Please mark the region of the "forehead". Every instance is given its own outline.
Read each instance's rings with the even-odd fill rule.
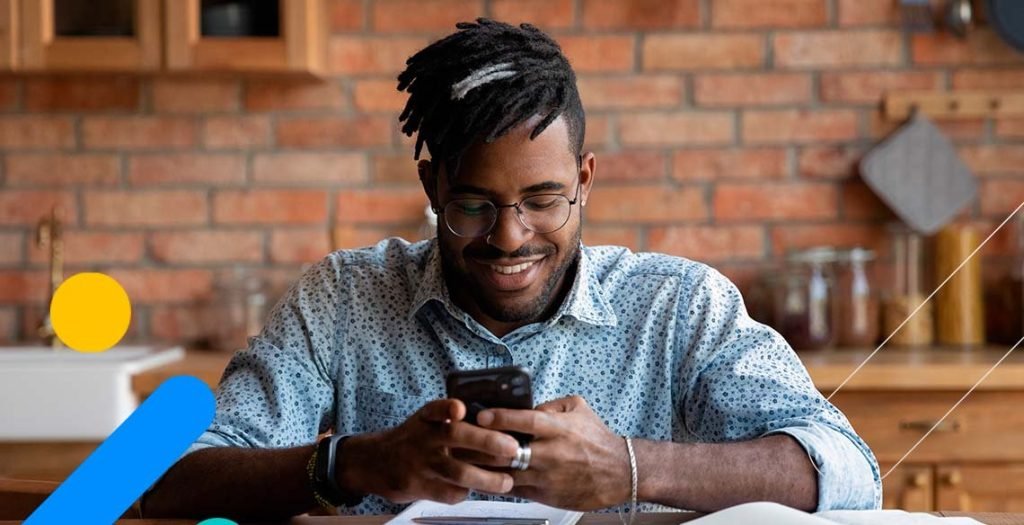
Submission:
[[[534,116],[490,144],[478,143],[469,148],[463,156],[456,184],[488,185],[509,184],[523,186],[551,180],[566,183],[576,175],[576,157],[571,151],[565,118],[560,116],[533,140],[528,137],[542,117]]]

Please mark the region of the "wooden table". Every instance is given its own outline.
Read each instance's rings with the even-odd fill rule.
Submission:
[[[294,518],[287,522],[290,525],[382,525],[393,516],[328,517],[314,517],[304,516]],[[940,516],[960,516],[971,517],[982,523],[989,525],[1024,525],[1024,514],[1014,513],[979,513],[935,512]],[[700,513],[684,512],[682,513],[654,513],[637,515],[636,525],[674,525],[701,517]],[[580,525],[622,525],[616,514],[587,514],[580,520]],[[197,525],[195,520],[155,520],[123,520],[116,522],[120,525]],[[13,525],[21,522],[11,521],[0,521],[0,525]]]

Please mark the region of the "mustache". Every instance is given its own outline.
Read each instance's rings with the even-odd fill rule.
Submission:
[[[485,245],[481,246],[467,246],[463,251],[464,257],[482,260],[496,260],[504,258],[511,259],[524,258],[534,256],[542,256],[553,255],[556,251],[553,246],[523,246],[511,253],[504,252],[490,245]]]

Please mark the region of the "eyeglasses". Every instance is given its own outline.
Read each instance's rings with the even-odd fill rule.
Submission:
[[[577,184],[576,196],[571,200],[563,194],[539,194],[530,196],[517,203],[498,205],[487,199],[456,199],[447,203],[441,211],[448,229],[458,237],[478,237],[491,233],[496,223],[501,208],[515,208],[517,217],[522,225],[533,232],[541,234],[551,233],[560,229],[568,222],[572,207],[578,201],[581,184]]]

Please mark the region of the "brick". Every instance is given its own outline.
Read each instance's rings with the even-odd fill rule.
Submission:
[[[588,35],[584,36],[559,36],[557,40],[563,51],[577,73],[606,72],[613,72],[632,71],[634,63],[635,38],[631,36],[619,35]]]
[[[836,188],[829,184],[795,183],[763,184],[741,183],[724,183],[716,186],[713,198],[714,216],[716,220],[731,221],[785,220],[806,219],[831,219],[836,217],[838,213]]]
[[[714,262],[730,260],[758,259],[764,256],[764,230],[762,226],[677,226],[653,228],[648,237],[651,251],[660,252],[706,262]]]
[[[37,190],[20,190],[4,189],[0,194],[0,225],[10,225],[35,226],[42,217],[49,215],[51,209],[56,205],[59,209],[59,215],[66,225],[70,225],[76,223],[77,211],[76,201],[73,194],[69,192]]]
[[[643,47],[643,70],[702,70],[756,68],[763,64],[765,53],[764,39],[761,35],[746,34],[651,34],[645,36]]]
[[[360,226],[353,224],[336,224],[332,231],[335,250],[348,249],[365,247],[374,245],[386,238],[393,237],[398,237],[413,241],[420,239],[417,227],[393,225],[382,228],[378,226]]]
[[[70,148],[75,146],[73,119],[69,117],[57,116],[6,116],[0,120],[0,148],[18,149],[39,148],[55,149],[60,148]]]
[[[714,0],[711,10],[711,26],[715,28],[741,29],[756,28],[797,28],[823,26],[827,23],[828,16],[826,0],[775,0],[768,2],[761,0]]]
[[[365,147],[391,144],[392,119],[384,116],[357,116],[355,117],[296,117],[279,120],[275,130],[277,144],[282,147],[305,148],[350,147]]]
[[[246,84],[245,97],[245,108],[250,111],[330,110],[338,110],[346,108],[341,86],[335,81],[323,81],[253,80]]]
[[[687,112],[683,113],[633,113],[622,115],[619,120],[621,143],[628,145],[706,145],[732,143],[735,134],[733,117],[730,113],[710,112]]]
[[[809,103],[812,99],[812,84],[810,75],[799,74],[769,73],[767,74],[710,74],[698,75],[695,80],[695,100],[698,105],[718,107],[802,104]]]
[[[516,24],[525,22],[533,24],[545,30],[570,28],[574,22],[574,9],[572,0],[492,0],[491,7],[491,14],[495,19]]]
[[[842,218],[849,220],[864,220],[887,221],[896,220],[896,216],[880,198],[859,178],[854,178],[842,184],[840,190],[840,199],[842,211]]]
[[[207,80],[183,79],[157,79],[153,80],[152,91],[154,111],[173,113],[200,113],[238,110],[240,103],[240,85],[238,81],[225,79]]]
[[[399,112],[404,109],[409,97],[409,93],[397,91],[397,81],[389,79],[387,80],[357,80],[354,87],[353,96],[356,109],[366,112],[381,111]]]
[[[7,265],[19,264],[23,262],[24,258],[26,241],[24,235],[20,232],[0,232],[0,264]]]
[[[871,66],[892,66],[901,64],[903,55],[903,43],[901,31],[892,30],[846,30],[844,31],[807,31],[781,32],[774,35],[773,42],[775,66],[785,68],[833,68]]]
[[[932,122],[949,138],[954,141],[974,141],[985,137],[987,128],[984,118],[953,118],[945,119],[933,118]],[[884,138],[904,125],[905,121],[901,120],[892,120],[885,117],[878,108],[870,113],[868,129],[868,137],[876,140]]]
[[[424,218],[424,209],[429,202],[421,187],[401,187],[403,188],[343,190],[338,193],[335,221],[345,224],[380,224],[421,223]]]
[[[927,65],[998,65],[1003,64],[1020,66],[1024,64],[1024,56],[1014,50],[990,29],[975,28],[963,39],[944,31],[931,34],[915,34],[911,41],[911,54],[914,64]]]
[[[454,32],[456,22],[472,21],[484,14],[482,0],[375,0],[372,4],[372,29],[377,32]]]
[[[348,31],[357,31],[365,28],[365,13],[362,0],[328,0],[326,7],[329,31],[333,32]]]
[[[129,158],[128,169],[128,179],[133,186],[171,185],[192,185],[215,186],[245,183],[246,158],[242,155],[222,154],[200,154],[182,153],[178,154],[135,155]]]
[[[331,74],[362,74],[377,73],[396,74],[404,69],[406,60],[429,43],[428,39],[421,37],[395,37],[333,36],[328,43],[327,67]]]
[[[582,0],[582,21],[584,29],[593,30],[624,29],[629,30],[650,30],[680,28],[694,28],[700,24],[700,0]]]
[[[869,72],[823,72],[820,78],[821,99],[826,102],[858,103],[863,104],[879,104],[886,92],[905,90],[940,90],[943,86],[943,76],[940,72],[917,71],[908,71],[892,72],[873,71]]]
[[[7,79],[0,79],[0,111],[12,111],[19,107],[20,90],[21,84],[20,80],[16,78],[9,78]]]
[[[373,156],[372,180],[375,184],[386,183],[398,183],[402,184],[420,186],[416,162],[410,152],[404,151],[397,154],[385,154]]]
[[[133,111],[139,109],[139,84],[137,79],[130,77],[60,77],[28,78],[25,82],[25,108],[32,112],[65,111],[85,112],[90,111]]]
[[[343,185],[365,182],[367,178],[367,170],[365,154],[361,153],[277,153],[275,154],[258,154],[253,159],[253,181],[260,183],[285,184],[304,184]]]
[[[579,79],[577,83],[584,106],[588,110],[675,107],[681,104],[684,94],[684,86],[681,78],[667,75],[643,75],[645,76],[613,77],[584,77]]]
[[[598,115],[587,115],[586,120],[586,130],[584,146],[584,150],[594,149],[604,147],[610,145],[612,141],[613,126],[609,117]]]
[[[1004,68],[996,69],[960,69],[953,72],[952,77],[952,85],[954,90],[977,90],[988,89],[1003,90],[1020,89],[1024,84],[1024,69],[1008,69]]]
[[[201,231],[185,231],[155,232],[150,235],[149,244],[152,256],[157,262],[173,264],[215,263],[228,262],[250,262],[257,263],[263,261],[263,236],[261,232],[252,231],[199,230]]]
[[[0,303],[18,303],[22,304],[40,302],[44,301],[49,292],[47,275],[46,271],[0,270]]]
[[[702,188],[688,187],[679,188],[666,185],[636,186],[602,185],[596,184],[593,189],[585,211],[585,217],[596,223],[606,222],[627,223],[647,223],[689,221],[703,221],[709,216]]]
[[[745,112],[742,118],[742,138],[745,143],[777,143],[837,141],[855,139],[858,134],[858,119],[856,111],[846,110],[752,110]]]
[[[308,263],[320,260],[330,252],[329,233],[322,228],[291,228],[287,229],[276,229],[271,232],[270,257],[273,264],[285,264]]]
[[[1002,138],[1019,139],[1024,138],[1024,119],[1018,118],[1014,119],[1000,119],[996,121],[996,135]]]
[[[600,153],[596,155],[597,164],[596,175],[598,181],[622,182],[639,181],[664,181],[666,173],[666,156],[663,152],[640,150],[623,151]]]
[[[804,148],[800,151],[798,158],[798,172],[800,176],[812,178],[833,179],[846,179],[856,175],[858,168],[858,163],[865,153],[862,148],[845,145],[835,145],[831,146],[812,146]]]
[[[831,224],[789,224],[771,227],[772,255],[781,256],[793,251],[824,245],[845,248],[860,247],[874,250],[877,256],[887,249],[887,233],[884,225],[878,224],[854,224],[835,223]]]
[[[316,190],[263,190],[229,191],[217,191],[214,196],[214,221],[221,224],[323,224],[327,218],[327,200],[324,192]]]
[[[203,310],[192,305],[157,305],[150,308],[150,333],[153,338],[170,343],[191,345],[208,342],[213,333],[212,323],[207,317]]]
[[[159,303],[175,303],[192,302],[209,297],[212,290],[213,278],[211,271],[203,269],[111,269],[108,274],[119,282],[125,289],[134,304]]]
[[[838,0],[837,15],[839,25],[844,27],[853,26],[898,25],[901,21],[901,16],[899,3],[888,0]]]
[[[987,145],[985,146],[971,146],[959,148],[958,152],[963,160],[974,173],[988,175],[1024,175],[1024,145]]]
[[[201,131],[203,144],[210,149],[237,149],[264,148],[270,146],[271,130],[270,118],[266,116],[251,115],[243,116],[210,116],[205,118]]]
[[[741,179],[781,179],[787,175],[787,155],[784,148],[730,148],[728,149],[711,149],[677,150],[673,156],[672,177],[680,181],[695,181]]]
[[[153,191],[130,190],[132,191],[89,191],[84,194],[85,216],[85,223],[90,226],[172,226],[205,224],[207,216],[206,192],[202,191],[172,190]]]
[[[184,117],[157,117],[153,116],[113,117],[85,117],[82,122],[83,140],[85,147],[93,149],[136,149],[183,148],[194,146],[197,142],[198,128],[195,119]]]
[[[66,263],[74,265],[121,263],[136,263],[141,261],[144,253],[143,235],[139,233],[121,233],[82,231],[66,231],[64,238],[64,255]],[[30,250],[30,262],[37,264],[47,263],[50,251],[45,248],[39,248],[33,243]]]
[[[7,343],[13,342],[16,338],[16,333],[17,321],[15,308],[11,307],[0,308],[0,342]]]
[[[4,171],[6,175],[6,184],[11,187],[22,186],[54,186],[58,187],[72,185],[117,185],[120,181],[120,162],[117,156],[102,154],[12,154],[7,155],[4,160]]]
[[[641,251],[640,236],[637,228],[633,227],[603,226],[588,225],[583,228],[582,236],[584,244],[588,246],[599,246],[603,245],[620,246],[626,247],[636,252]]]
[[[987,179],[982,181],[980,188],[981,213],[985,215],[1005,215],[1015,210],[1024,200],[1024,181],[1011,179]]]

